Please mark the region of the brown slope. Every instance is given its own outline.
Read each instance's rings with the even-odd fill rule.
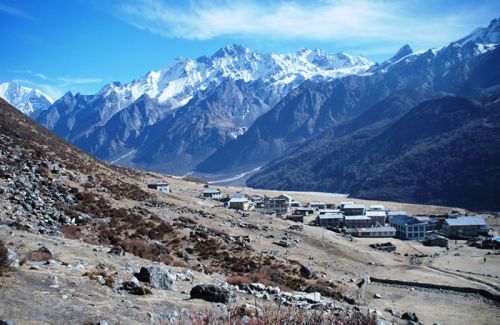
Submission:
[[[175,266],[181,266],[194,269],[202,260],[207,271],[214,270],[227,274],[235,273],[260,273],[272,266],[277,269],[275,277],[282,282],[272,284],[293,287],[303,286],[308,283],[298,273],[297,262],[276,262],[273,257],[256,255],[246,243],[227,234],[222,227],[210,229],[217,224],[210,219],[217,219],[222,213],[208,207],[194,206],[188,198],[149,190],[138,180],[160,176],[113,166],[93,159],[17,111],[5,102],[1,102],[0,147],[0,205],[6,206],[5,213],[0,212],[0,222],[19,229],[37,233],[83,239],[86,243],[119,246],[137,256]],[[238,218],[239,214],[223,209],[228,221]]]

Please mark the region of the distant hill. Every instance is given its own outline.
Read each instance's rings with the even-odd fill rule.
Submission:
[[[246,171],[265,164],[285,154],[289,150],[328,129],[357,116],[386,98],[400,91],[409,90],[417,91],[422,95],[422,99],[430,99],[441,94],[451,94],[476,97],[493,95],[500,93],[500,64],[500,48],[495,43],[483,43],[495,41],[499,22],[494,21],[485,29],[491,37],[479,37],[481,33],[472,35],[466,39],[452,43],[439,49],[430,49],[426,51],[413,52],[409,46],[403,46],[394,57],[383,63],[372,66],[366,74],[352,75],[326,82],[307,81],[286,96],[268,112],[259,117],[245,134],[232,141],[228,142],[196,167],[198,171],[208,173],[218,173],[231,171]]]
[[[333,129],[325,132],[302,147],[267,166],[247,182],[251,187],[296,190],[327,191],[345,193],[362,198],[449,205],[494,210],[500,209],[500,97],[489,98],[478,101],[461,97],[447,96],[421,103],[393,122],[379,126],[363,128],[351,134],[338,138],[333,136]]]

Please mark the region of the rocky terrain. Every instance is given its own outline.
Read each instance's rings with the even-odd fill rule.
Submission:
[[[381,252],[368,247],[377,239],[354,239],[307,224],[298,226],[292,222],[256,212],[243,213],[225,208],[219,202],[199,198],[204,183],[117,167],[91,158],[26,117],[4,101],[0,102],[0,239],[6,246],[11,265],[0,277],[0,320],[18,324],[33,323],[141,324],[146,323],[164,324],[219,323],[309,323],[380,324],[398,323],[487,324],[498,319],[498,302],[477,294],[465,295],[452,291],[373,283],[370,278],[392,279],[482,289],[498,295],[500,258],[493,251],[471,250],[458,241],[449,251],[416,243],[393,240],[399,249],[394,253]],[[455,208],[383,202],[393,210],[403,209],[411,213],[440,214],[466,211]],[[343,198],[312,193],[293,193],[294,197],[304,202],[321,199],[337,204]],[[169,182],[172,193],[163,193],[147,188],[147,183],[159,179]],[[488,254],[488,268],[484,270],[472,262]],[[276,195],[269,191],[245,189],[249,194]],[[273,244],[280,237],[291,245],[283,247]],[[223,193],[232,194],[243,189],[223,187]],[[450,258],[456,266],[455,270],[445,268]]]

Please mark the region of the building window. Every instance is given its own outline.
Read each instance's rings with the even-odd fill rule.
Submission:
[[[409,233],[408,236],[408,238],[413,238],[413,233]]]

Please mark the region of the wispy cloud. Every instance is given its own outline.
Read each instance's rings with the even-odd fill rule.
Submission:
[[[356,42],[369,40],[407,42],[426,44],[445,44],[461,34],[478,21],[472,17],[479,14],[477,10],[419,15],[411,8],[422,4],[415,0],[401,1],[373,1],[319,0],[302,3],[295,1],[281,1],[267,2],[228,0],[205,1],[197,0],[188,1],[185,6],[180,6],[173,1],[147,0],[141,0],[122,3],[118,6],[123,19],[137,27],[163,36],[193,40],[205,40],[221,37],[239,37],[292,40],[301,39],[321,41],[343,41]],[[479,8],[484,12],[488,8]]]
[[[14,73],[25,74],[31,75],[43,80],[47,80],[47,78],[45,74],[37,72],[35,72],[29,69],[25,70],[11,70],[10,72]]]
[[[60,98],[68,89],[72,89],[77,86],[95,84],[102,83],[105,81],[101,78],[89,77],[71,77],[65,76],[53,78],[48,78],[44,73],[35,72],[30,69],[23,70],[10,70],[10,72],[32,76],[37,78],[17,78],[13,79],[31,88],[39,89],[53,99]]]
[[[21,18],[30,20],[34,20],[34,17],[28,13],[24,11],[11,6],[5,5],[7,4],[0,3],[0,13],[4,13],[9,15]]]
[[[103,82],[103,79],[99,78],[95,78],[77,77],[59,77],[56,79],[62,83],[61,85],[73,85],[92,84],[99,83]]]

